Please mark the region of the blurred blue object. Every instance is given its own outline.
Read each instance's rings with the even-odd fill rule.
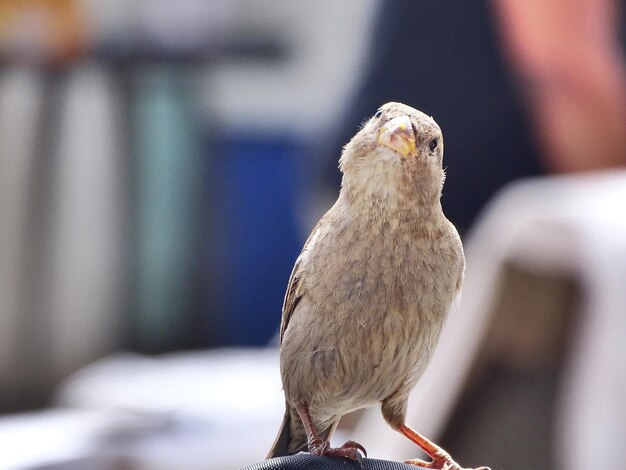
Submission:
[[[262,345],[268,342],[278,329],[283,296],[292,267],[302,245],[296,226],[296,203],[300,171],[303,163],[302,146],[287,136],[266,135],[261,137],[252,136],[239,139],[233,136],[225,137],[219,144],[211,171],[213,192],[211,224],[209,228],[212,239],[209,266],[209,284],[214,290],[213,316],[209,336],[213,345]]]

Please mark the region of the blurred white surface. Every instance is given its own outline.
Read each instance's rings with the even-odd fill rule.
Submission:
[[[107,454],[113,454],[108,438],[116,435],[146,432],[155,424],[143,418],[125,413],[113,413],[97,410],[58,409],[44,412],[6,416],[0,419],[0,468],[4,470],[15,470],[49,468],[66,468],[77,462],[102,462]]]
[[[244,32],[278,38],[287,46],[287,59],[274,64],[258,61],[246,61],[236,58],[223,61],[209,71],[205,96],[208,109],[214,110],[220,116],[220,123],[228,129],[256,133],[286,129],[306,138],[327,137],[333,126],[337,124],[360,82],[370,48],[376,46],[369,41],[379,1],[375,0],[346,0],[339,2],[331,0],[319,0],[315,2],[294,2],[287,0],[268,0],[261,2],[250,0],[237,0],[239,26]]]
[[[277,349],[228,349],[199,353],[179,353],[153,358],[129,354],[118,355],[97,362],[70,377],[58,394],[58,404],[68,406],[90,408],[129,410],[133,412],[175,417],[186,415],[200,417],[216,423],[229,424],[233,419],[263,417],[267,414],[264,409],[278,405],[281,410],[283,406]]]
[[[133,416],[144,416],[161,425],[158,432],[150,433],[124,449],[124,455],[136,468],[155,469],[237,468],[264,458],[271,445],[282,419],[284,404],[279,372],[278,351],[274,349],[230,349],[201,353],[175,354],[153,358],[130,355],[121,355],[100,361],[72,376],[60,390],[57,401],[61,406],[118,413],[123,410]]]

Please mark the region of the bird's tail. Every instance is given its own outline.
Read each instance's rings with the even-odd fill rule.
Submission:
[[[308,445],[306,432],[298,414],[295,410],[287,405],[285,413],[277,436],[266,458],[271,458],[292,455],[308,449]],[[332,423],[323,430],[318,430],[321,440],[329,440],[339,421]]]

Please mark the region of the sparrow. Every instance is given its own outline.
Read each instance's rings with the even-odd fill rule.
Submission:
[[[305,449],[313,454],[359,459],[365,447],[351,440],[336,449],[328,443],[342,416],[354,411],[380,404],[384,419],[393,428],[421,447],[433,460],[412,459],[408,463],[435,469],[463,470],[447,452],[405,424],[409,393],[424,371],[436,345],[449,308],[461,289],[465,267],[462,242],[453,224],[444,216],[440,200],[444,181],[442,132],[433,118],[405,104],[390,102],[380,107],[343,149],[338,165],[343,175],[340,193],[336,202],[315,226],[295,263],[284,300],[280,330],[280,369],[286,404],[283,422],[268,458],[294,454]]]

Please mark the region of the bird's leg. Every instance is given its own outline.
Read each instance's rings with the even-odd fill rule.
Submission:
[[[353,441],[348,441],[339,448],[331,448],[329,440],[322,440],[317,432],[310,415],[309,408],[305,405],[301,405],[296,406],[296,410],[303,424],[307,435],[309,452],[314,455],[323,456],[331,456],[348,458],[355,461],[360,459],[359,450],[366,456],[368,455],[363,446]]]
[[[462,467],[453,460],[449,453],[420,434],[403,423],[398,429],[399,431],[413,442],[419,446],[431,457],[432,461],[428,462],[419,459],[409,460],[404,463],[421,466],[425,468],[441,470],[469,470]],[[489,467],[481,467],[474,470],[489,470]]]

